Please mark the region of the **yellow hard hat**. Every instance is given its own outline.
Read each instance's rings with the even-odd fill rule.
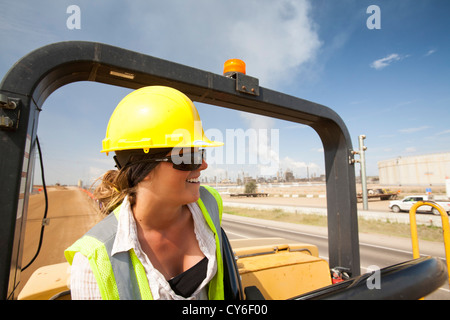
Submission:
[[[147,153],[151,148],[196,147],[213,147],[222,146],[223,142],[213,142],[206,137],[203,130],[198,112],[192,101],[186,95],[175,89],[162,86],[149,86],[136,90],[129,94],[118,104],[109,121],[101,152],[106,152],[136,149],[141,149]]]

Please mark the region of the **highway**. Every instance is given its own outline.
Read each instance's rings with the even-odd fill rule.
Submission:
[[[328,257],[328,245],[327,232],[326,228],[301,225],[256,219],[224,214],[223,219],[223,227],[230,239],[254,238],[263,237],[279,237],[298,242],[303,242],[315,244],[319,250],[319,256],[327,261]],[[411,243],[409,239],[386,236],[366,234],[360,234],[361,273],[367,272],[367,268],[374,265],[380,268],[392,265],[412,259]],[[420,245],[421,255],[439,257],[444,260],[444,247],[439,243],[421,241]],[[445,284],[426,299],[450,300],[450,292],[448,283]]]

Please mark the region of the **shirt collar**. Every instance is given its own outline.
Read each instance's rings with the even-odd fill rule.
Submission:
[[[136,225],[128,198],[128,196],[126,196],[123,201],[119,212],[118,221],[117,231],[114,243],[112,249],[111,254],[113,255],[120,252],[124,252],[133,249],[136,251],[136,244],[138,243],[137,230]]]

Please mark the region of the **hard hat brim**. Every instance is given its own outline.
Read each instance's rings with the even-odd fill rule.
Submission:
[[[192,146],[190,147],[219,147],[224,145],[224,143],[222,142],[213,141],[207,140],[208,141],[202,140],[198,140],[194,141]]]
[[[141,146],[138,148],[132,148],[125,146],[123,147],[105,148],[101,150],[101,153],[105,153],[108,155],[109,152],[132,150],[140,149],[147,153],[150,149],[173,148],[184,148],[189,147],[187,148],[196,147],[202,148],[207,147],[220,147],[224,145],[224,143],[222,142],[206,140],[207,139],[203,140],[198,140],[191,142],[193,143],[185,144],[181,143],[176,145],[171,146],[165,145],[155,145]]]

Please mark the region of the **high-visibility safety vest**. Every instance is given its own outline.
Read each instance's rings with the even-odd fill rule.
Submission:
[[[143,266],[133,250],[117,253],[111,256],[111,251],[115,239],[118,223],[119,207],[96,225],[64,252],[67,260],[71,265],[75,254],[79,252],[88,258],[92,270],[97,282],[101,296],[103,300],[153,300],[146,274]],[[200,198],[197,202],[208,225],[215,235],[216,245],[217,273],[209,283],[208,296],[209,300],[224,300],[224,295],[221,224],[222,210],[222,200],[217,191],[208,186],[200,186]]]

